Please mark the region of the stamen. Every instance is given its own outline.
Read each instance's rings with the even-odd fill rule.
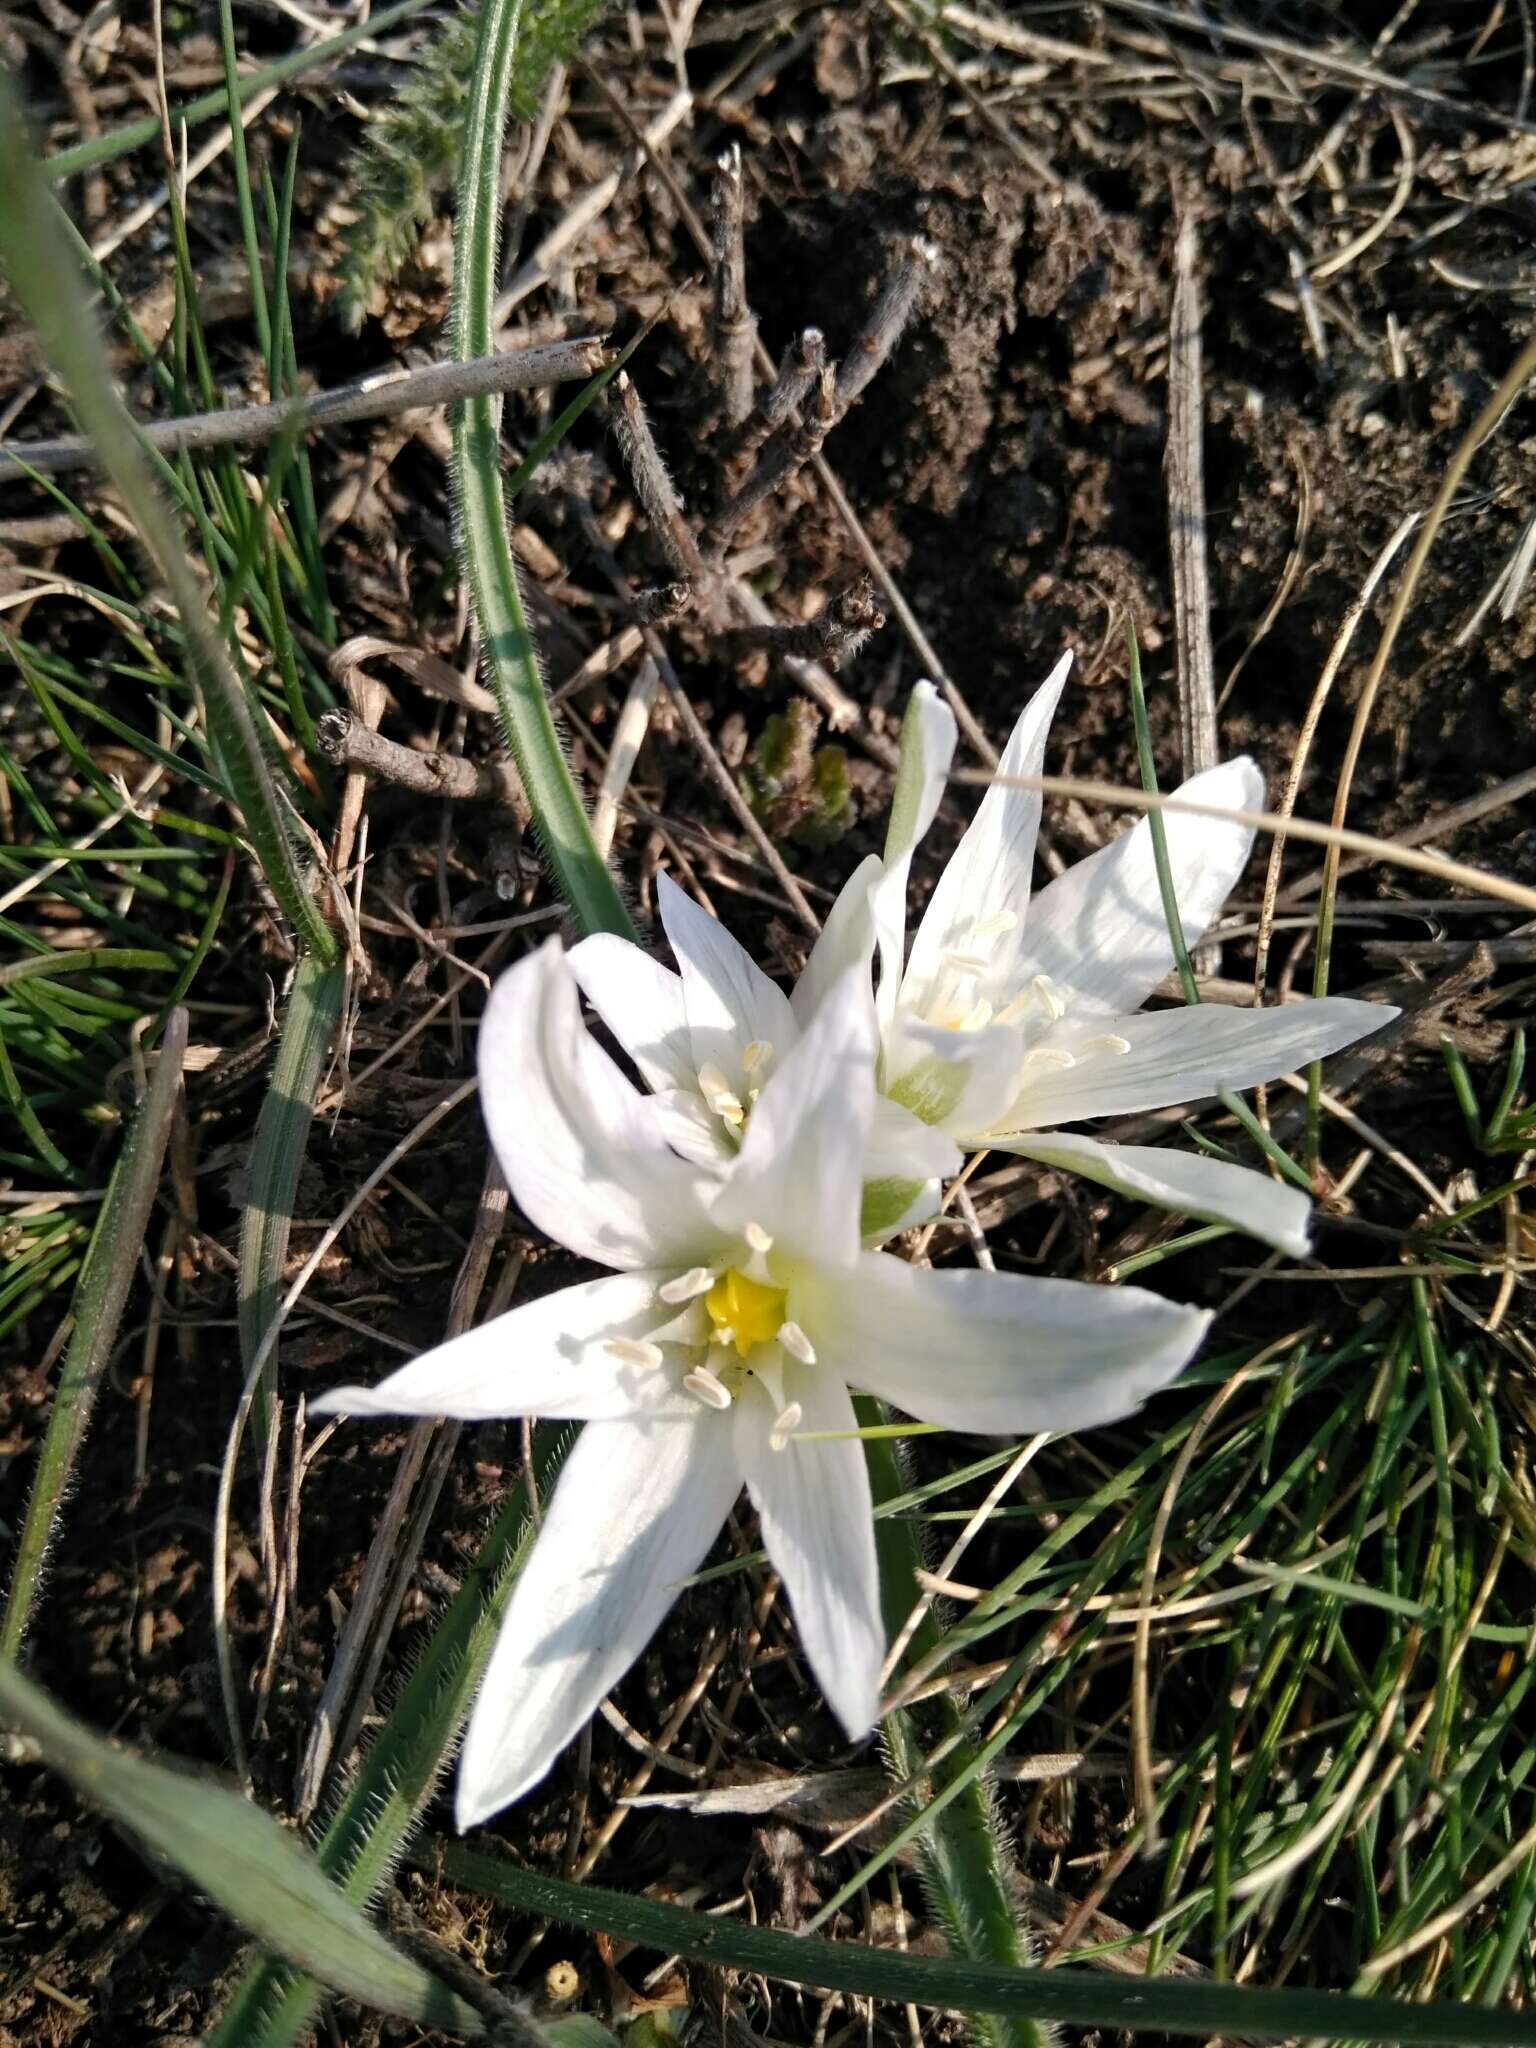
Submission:
[[[716,1276],[712,1269],[698,1265],[662,1284],[658,1290],[659,1300],[670,1305],[685,1303],[707,1293],[714,1283]]]
[[[1064,1048],[1039,1046],[1029,1049],[1024,1056],[1023,1065],[1028,1066],[1032,1064],[1065,1070],[1074,1067],[1077,1062],[1075,1056]]]
[[[1053,1022],[1059,1020],[1065,1013],[1067,1005],[1051,978],[1042,972],[1031,979],[1031,990],[1047,1012]]]
[[[786,1352],[804,1366],[813,1366],[816,1362],[816,1353],[807,1335],[797,1322],[787,1320],[781,1324],[777,1333],[778,1341]]]
[[[751,1076],[760,1066],[764,1066],[772,1059],[774,1050],[771,1042],[764,1040],[753,1040],[743,1050],[741,1063],[744,1074]]]
[[[606,1353],[619,1362],[649,1369],[660,1367],[664,1362],[664,1354],[660,1346],[652,1342],[622,1338],[614,1338],[605,1341],[603,1348]]]
[[[803,1418],[803,1409],[801,1403],[792,1401],[783,1410],[777,1418],[770,1433],[770,1446],[773,1451],[780,1452],[786,1447],[792,1433],[797,1429]]]
[[[687,1374],[682,1383],[683,1387],[705,1406],[717,1411],[724,1411],[732,1406],[732,1396],[722,1382],[708,1368],[701,1368]]]
[[[980,998],[966,1014],[957,1028],[963,1031],[975,1031],[983,1029],[993,1020],[993,1005],[985,998]]]
[[[756,1221],[749,1221],[745,1226],[743,1234],[746,1242],[753,1251],[765,1255],[772,1247],[774,1240],[764,1227]]]
[[[1080,1049],[1083,1053],[1102,1052],[1118,1055],[1128,1054],[1131,1050],[1131,1042],[1119,1034],[1106,1032],[1083,1041]]]
[[[1019,922],[1017,914],[1006,909],[991,917],[975,924],[971,933],[973,940],[985,940],[1004,935],[1016,928]]]
[[[712,1062],[706,1062],[698,1071],[699,1088],[709,1108],[729,1124],[736,1125],[744,1121],[745,1112],[739,1099],[733,1091],[720,1068]]]
[[[982,956],[966,954],[955,950],[945,950],[941,956],[945,964],[961,974],[980,974],[986,972],[990,963]]]
[[[1031,988],[1016,996],[995,1013],[992,1022],[1001,1025],[1010,1025],[1016,1022],[1033,1008],[1036,1000],[1034,992]]]

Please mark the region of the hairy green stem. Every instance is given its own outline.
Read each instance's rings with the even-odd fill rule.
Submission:
[[[636,932],[596,843],[563,751],[543,686],[509,541],[500,449],[501,400],[486,394],[464,401],[453,414],[453,467],[458,504],[460,557],[474,599],[487,671],[505,735],[519,769],[537,830],[559,884],[585,933],[605,931],[633,940]],[[454,358],[462,362],[490,352],[493,342],[501,198],[502,142],[522,14],[522,0],[485,0],[465,126],[455,245],[452,328]]]
[[[14,1659],[19,1654],[37,1595],[53,1531],[114,1345],[149,1224],[180,1083],[189,1025],[187,1011],[172,1008],[152,1077],[130,1127],[101,1208],[75,1294],[73,1331],[59,1378],[20,1537],[17,1541],[7,1604],[0,1628],[0,1657]]]
[[[1389,2044],[1410,2048],[1536,2048],[1536,2019],[1529,2012],[1468,2006],[1447,2000],[1420,2003],[1290,1988],[1273,1989],[1184,1977],[1150,1978],[1074,1968],[1041,1969],[917,1956],[853,1941],[822,1941],[651,1899],[539,1875],[498,1855],[445,1842],[429,1864],[434,1876],[538,1918],[626,1938],[650,1950],[774,1980],[945,2010],[980,2010],[1005,2016],[1038,2009],[1066,2025],[1190,2036],[1206,2042],[1229,2035],[1253,2042],[1293,2041],[1299,2038]]]

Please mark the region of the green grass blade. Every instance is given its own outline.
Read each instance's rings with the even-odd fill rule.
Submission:
[[[0,1662],[0,1716],[28,1737],[45,1763],[65,1776],[82,1796],[135,1834],[209,1896],[240,1926],[323,1978],[330,1987],[376,2010],[476,2037],[483,2031],[477,2014],[417,1963],[398,1952],[331,1883],[311,1853],[268,1814],[200,1771],[153,1762],[122,1752],[69,1716],[10,1662]]]
[[[955,1956],[1018,1968],[1035,1962],[1034,1947],[1018,1923],[1011,1883],[1011,1861],[985,1782],[978,1776],[934,1815],[932,1825],[919,1838],[927,1889]],[[925,1563],[918,1526],[907,1517],[881,1519],[876,1528],[886,1626],[893,1635],[902,1626],[920,1589],[917,1574]],[[883,1729],[892,1775],[902,1782],[920,1773],[925,1752],[958,1728],[958,1713],[947,1693],[919,1708],[899,1709],[887,1718]],[[1030,2016],[967,2010],[971,2038],[989,2048],[1045,2048],[1057,2038],[1053,2029]],[[906,1490],[897,1445],[886,1437],[865,1437],[865,1454],[877,1503]],[[910,1645],[909,1659],[925,1657],[940,1642],[940,1629],[931,1606]],[[945,1784],[974,1761],[970,1745],[961,1741],[939,1767]],[[860,1424],[877,1422],[879,1407],[867,1397],[858,1397],[856,1404]]]
[[[472,589],[488,677],[540,836],[558,883],[585,933],[607,931],[632,940],[636,935],[618,889],[596,845],[545,695],[509,542],[500,445],[501,400],[488,396],[467,401],[454,410],[453,461],[463,571]],[[523,0],[487,0],[481,11],[479,43],[466,120],[455,238],[452,329],[455,359],[466,361],[491,350],[501,203],[502,143]]]
[[[338,941],[321,915],[303,872],[246,691],[209,622],[207,595],[184,548],[175,522],[156,488],[141,443],[109,377],[102,348],[59,211],[38,168],[12,85],[0,74],[0,255],[14,290],[37,330],[41,352],[67,388],[82,429],[90,435],[147,548],[170,588],[204,704],[208,730],[274,897],[310,949],[326,961],[339,957]]]
[[[627,363],[651,332],[659,316],[653,316],[631,338],[617,355],[591,378],[540,434],[507,478],[504,492],[509,500],[515,499],[528,484],[550,454],[564,440],[570,429]]]
[[[518,1575],[536,1537],[525,1481],[513,1489],[463,1584],[401,1690],[379,1735],[369,1747],[316,1848],[318,1863],[346,1897],[360,1906],[369,1903],[397,1866],[453,1749]],[[312,1977],[264,1956],[247,1973],[207,2041],[206,2048],[293,2048],[307,2037],[323,1989]],[[543,1429],[535,1437],[536,1497],[548,1500],[572,1433]]]
[[[264,89],[302,76],[346,52],[365,39],[375,39],[424,8],[429,0],[398,0],[336,36],[297,51],[242,76],[236,92],[241,105]],[[162,130],[158,116],[150,115],[48,156],[42,165],[50,181],[57,182],[156,141]],[[229,92],[219,88],[168,110],[173,134],[228,111]]]
[[[293,1207],[313,1115],[314,1096],[321,1079],[340,1012],[345,983],[345,968],[309,957],[301,960],[296,971],[268,1089],[259,1114],[251,1156],[239,1255],[238,1318],[242,1358],[247,1372],[252,1368],[278,1306],[293,1217]],[[276,1360],[269,1360],[253,1408],[259,1442],[265,1439]]]
[[[8,1104],[21,1133],[32,1147],[35,1158],[67,1183],[77,1184],[80,1177],[78,1171],[53,1142],[37,1113],[37,1109],[16,1073],[11,1060],[3,1029],[0,1027],[0,1095]]]
[[[156,950],[133,948],[86,948],[75,951],[42,953],[34,957],[0,966],[0,989],[31,980],[126,970],[139,972],[175,969],[179,963],[173,956]],[[124,853],[117,857],[128,861],[132,854]]]
[[[146,1095],[134,1118],[104,1198],[75,1295],[73,1332],[65,1355],[15,1557],[0,1635],[0,1657],[16,1658],[36,1599],[55,1520],[88,1426],[98,1387],[110,1358],[150,1218],[179,1085],[188,1032],[187,1011],[172,1009]]]
[[[230,155],[243,243],[251,288],[252,310],[260,352],[270,359],[271,339],[265,284],[260,256],[244,126],[238,119],[230,123],[231,141]],[[232,0],[219,0],[219,24],[221,51],[225,73],[227,100],[233,105],[239,97],[238,54],[236,46]],[[276,395],[269,383],[269,396]]]
[[[1042,1969],[928,1958],[848,1941],[833,1942],[752,1926],[682,1907],[534,1874],[496,1855],[445,1842],[437,1846],[430,1867],[444,1879],[527,1914],[624,1938],[660,1952],[785,1982],[943,2010],[973,2011],[1070,2025],[1192,2035],[1207,2041],[1228,2033],[1256,2043],[1297,2039],[1402,2044],[1402,2048],[1536,2048],[1536,2013],[1470,2009],[1449,2002],[1413,2004],[1379,1998],[1170,1978],[1124,1977],[1072,1968]]]

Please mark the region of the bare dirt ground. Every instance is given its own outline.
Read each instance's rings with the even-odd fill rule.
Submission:
[[[1252,46],[1168,26],[1174,10],[1127,5],[1008,8],[938,44],[908,5],[809,8],[789,0],[692,14],[685,59],[696,102],[652,160],[631,143],[679,85],[663,15],[646,6],[609,15],[565,80],[528,186],[512,154],[519,265],[610,170],[618,193],[513,314],[513,334],[630,333],[660,314],[630,369],[690,514],[707,519],[727,473],[710,362],[709,285],[681,201],[705,216],[719,151],[742,148],[749,301],[775,360],[812,324],[840,358],[919,236],[937,253],[907,333],[824,453],[856,524],[809,466],[734,536],[746,573],[780,622],[804,621],[870,573],[885,623],[840,671],[849,802],[832,832],[802,775],[770,826],[817,909],[881,836],[900,706],[933,655],[992,748],[1065,645],[1079,657],[1048,767],[1135,781],[1121,635],[1138,627],[1164,783],[1180,773],[1167,470],[1169,341],[1179,222],[1193,234],[1202,321],[1209,625],[1223,752],[1253,751],[1276,799],[1329,652],[1401,519],[1430,505],[1450,457],[1530,333],[1536,120],[1520,16],[1501,7],[1242,8]],[[237,1365],[230,1259],[284,948],[245,877],[198,992],[195,1038],[222,1055],[190,1084],[199,1220],[146,1394],[140,1315],[131,1312],[55,1555],[33,1668],[97,1726],[219,1766],[227,1762],[209,1648],[209,1525]],[[478,977],[455,974],[422,929],[456,923],[455,958],[483,964],[493,921],[552,901],[535,852],[505,810],[446,805],[381,783],[369,794],[368,981],[301,1183],[294,1256],[463,1066]],[[196,2037],[233,1979],[238,1942],[48,1779],[31,1775],[0,1810],[0,2040],[126,2044]],[[1535,764],[1530,593],[1484,602],[1527,531],[1536,412],[1522,399],[1477,457],[1418,586],[1355,777],[1349,824],[1391,837]],[[277,1511],[296,1499],[286,1610],[275,1622],[251,1483],[242,1491],[231,1604],[237,1655],[250,1680],[257,1796],[282,1809],[405,1432],[379,1424],[334,1433],[296,1481],[284,1448]],[[476,1213],[484,1144],[472,1107],[452,1116],[344,1233],[282,1355],[290,1394],[378,1374],[396,1350],[436,1342]],[[467,663],[439,416],[329,434],[313,446],[338,628]],[[303,124],[292,268],[298,362],[318,387],[441,344],[450,238],[438,220],[350,338],[336,322],[335,266],[362,115],[391,93],[419,29],[284,95],[251,131],[258,159]],[[752,1572],[688,1594],[617,1698],[631,1729],[655,1736],[718,1637],[725,1660],[650,1791],[753,1765],[823,1768],[845,1752]],[[517,502],[518,547],[550,681],[558,689],[671,572],[598,408]],[[615,863],[642,915],[662,864],[695,886],[767,964],[792,972],[808,936],[662,689],[617,831]],[[623,1888],[753,1899],[759,1918],[792,1926],[832,1883],[823,1827],[790,1817],[695,1816],[629,1812],[594,1874]],[[1434,1048],[1443,1027],[1488,1057],[1519,1011],[1484,1020],[1500,969],[1477,969],[1351,1100],[1438,1185],[1466,1145]],[[973,1190],[997,1260],[1093,1276],[1149,1241],[1128,1210],[994,1161]],[[663,627],[680,686],[729,772],[765,775],[765,727],[797,693],[777,649],[745,646],[695,610]],[[1125,1787],[1005,1788],[1032,1912],[1059,1933],[1124,1834]],[[396,1628],[390,1673],[457,1582],[521,1449],[516,1431],[487,1425],[462,1439]],[[520,1854],[572,1869],[642,1759],[606,1722],[501,1829]],[[1335,988],[1400,997],[1464,968],[1465,916],[1428,908],[1347,922],[1334,952]],[[194,187],[193,242],[222,386],[259,397],[231,187],[218,163]],[[443,1938],[536,1989],[550,1960],[571,1955],[601,2008],[620,1964],[564,1936],[525,1954],[524,1930],[409,1869],[400,1889]],[[56,1298],[11,1334],[0,1421],[7,1522],[17,1516],[46,1409]],[[57,0],[0,27],[52,143],[73,140],[68,9]],[[1314,1287],[1249,1291],[1223,1325],[1234,1350],[1293,1324],[1349,1335],[1378,1289],[1320,1278]],[[1298,814],[1323,818],[1385,604],[1378,597],[1341,662],[1299,783]],[[385,736],[490,759],[494,724],[373,663],[392,691]],[[1519,879],[1536,879],[1530,812],[1498,803],[1433,845]],[[1291,848],[1269,987],[1308,986],[1313,849]],[[594,787],[634,665],[565,700],[572,762]],[[165,237],[153,226],[113,257],[112,274],[150,332],[169,323]],[[109,166],[68,190],[92,232],[120,218],[158,175],[151,152]],[[1169,1260],[1151,1283],[1214,1304],[1258,1258],[1225,1242]],[[173,97],[218,75],[210,11],[194,6],[165,21]],[[123,119],[153,68],[148,13],[125,6],[109,64],[85,75],[88,94],[134,82]],[[50,732],[18,701],[8,735],[44,797],[71,773]],[[524,1296],[575,1274],[513,1214],[502,1248]],[[1234,901],[1220,975],[1251,980],[1263,857]],[[1362,1224],[1405,1228],[1423,1199],[1391,1174],[1366,1179],[1354,1210]],[[1434,883],[1375,867],[1347,885],[1352,911],[1440,896]],[[1071,802],[1050,811],[1051,844],[1068,860],[1103,842],[1108,816]],[[84,551],[6,528],[0,554],[69,577]],[[1193,1658],[1170,1675],[1159,1707],[1166,1741],[1209,1682]],[[915,871],[923,893],[975,800],[957,787]],[[1134,1929],[1159,1909],[1133,1864],[1099,1904]],[[990,1584],[1025,1540],[1000,1521],[966,1564]],[[780,2000],[757,2024],[809,2040],[817,2010]],[[265,10],[248,24],[255,54],[289,47],[293,23]],[[330,2039],[416,2039],[344,2007]],[[1125,1678],[1111,1663],[1074,1708],[1088,1727]],[[33,373],[24,336],[3,341],[4,397]],[[544,419],[538,403],[511,400],[506,432],[520,450]],[[904,1924],[914,1946],[938,1942],[912,1884]],[[0,523],[37,514],[25,492],[6,485]],[[1031,1749],[1074,1746],[1054,1709]],[[1135,1422],[1082,1458],[1123,1459]],[[58,613],[77,662],[92,621]],[[689,1996],[719,2013],[724,1988],[693,1979]],[[1087,1465],[1058,1467],[1049,1490],[1069,1496]],[[155,410],[147,379],[127,374],[131,402]]]

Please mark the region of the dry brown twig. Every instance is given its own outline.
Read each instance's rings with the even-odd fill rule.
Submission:
[[[573,340],[502,352],[464,363],[452,362],[372,373],[350,385],[308,397],[218,410],[140,426],[142,437],[163,454],[263,442],[289,431],[315,432],[335,426],[447,405],[479,394],[536,388],[594,374],[603,364],[602,338],[588,335]],[[0,482],[25,476],[28,471],[55,474],[96,467],[99,461],[87,437],[67,436],[0,449]]]
[[[1175,282],[1169,328],[1168,389],[1168,431],[1165,460],[1183,775],[1187,778],[1217,764],[1218,748],[1206,534],[1206,507],[1202,440],[1204,407],[1198,234],[1187,194],[1180,203],[1175,252]]]
[[[475,763],[461,756],[409,747],[388,739],[350,712],[339,708],[326,713],[318,723],[316,737],[322,753],[336,765],[424,796],[461,802],[496,804],[515,811],[525,825],[531,816],[517,771],[511,762]]]
[[[715,262],[714,345],[719,370],[723,418],[727,427],[738,428],[748,418],[753,402],[753,323],[745,295],[744,195],[740,147],[734,143],[718,160],[713,212]]]

